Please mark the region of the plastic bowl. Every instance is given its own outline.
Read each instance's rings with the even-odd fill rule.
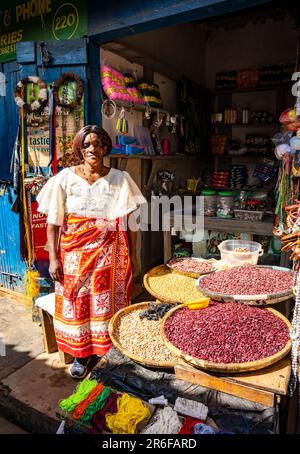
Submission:
[[[260,243],[252,241],[240,240],[226,240],[218,245],[221,255],[221,259],[225,261],[228,265],[233,266],[238,266],[246,264],[257,265],[259,256],[263,255],[264,252]],[[244,252],[240,251],[236,251],[237,248],[247,248],[248,250]]]

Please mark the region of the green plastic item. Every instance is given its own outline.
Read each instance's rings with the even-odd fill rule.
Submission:
[[[229,191],[221,191],[217,194],[224,197],[225,196],[233,196],[233,192]]]
[[[201,195],[208,196],[215,195],[218,193],[214,190],[212,190],[206,189],[208,190],[203,190],[201,191]]]

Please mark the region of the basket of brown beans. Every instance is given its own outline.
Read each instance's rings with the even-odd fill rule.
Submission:
[[[210,304],[206,307],[195,309],[191,306],[181,305],[173,308],[164,316],[161,327],[161,335],[168,349],[195,367],[217,372],[236,373],[261,369],[277,362],[290,352],[291,344],[289,333],[291,324],[280,312],[270,308],[262,308],[244,305],[236,302],[222,303],[210,300]]]
[[[295,279],[295,273],[291,270],[287,268],[260,265],[256,266],[250,265],[243,265],[216,272],[212,275],[204,276],[199,278],[196,283],[197,288],[204,294],[219,301],[271,301],[277,298],[291,297]]]
[[[203,259],[191,257],[181,257],[177,258],[170,259],[166,264],[166,266],[171,269],[172,272],[180,274],[194,278],[197,278],[202,275],[211,273],[216,271],[213,262]]]
[[[109,334],[114,346],[118,348],[122,353],[136,362],[148,367],[170,368],[174,368],[175,365],[184,362],[181,358],[169,350],[167,346],[165,345],[160,333],[160,327],[162,318],[169,309],[175,306],[169,304],[151,301],[153,302],[143,302],[129,306],[117,312],[110,321],[109,326]]]

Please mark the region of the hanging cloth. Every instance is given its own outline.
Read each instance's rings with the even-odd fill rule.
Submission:
[[[51,166],[53,175],[57,175],[57,161],[56,138],[56,117],[55,106],[54,89],[54,85],[52,85],[49,92],[49,135],[50,133],[49,142],[49,158],[50,156],[49,166]]]
[[[27,263],[27,269],[24,276],[24,285],[25,295],[32,298],[38,297],[39,291],[39,287],[37,280],[39,274],[33,267],[34,258],[32,244],[31,229],[29,211],[29,205],[26,191],[25,180],[26,175],[25,162],[25,116],[24,107],[21,107],[21,195],[20,200],[22,209],[20,215],[20,223],[21,221],[20,230],[21,238],[24,238],[24,243],[22,240],[20,244],[24,244],[24,248],[21,251]]]
[[[13,188],[15,195],[16,193],[16,198],[11,207],[11,210],[16,213],[19,213],[20,209],[20,171],[21,149],[21,129],[19,123],[17,130],[16,138],[14,144],[11,162],[10,167],[10,172],[13,176]]]

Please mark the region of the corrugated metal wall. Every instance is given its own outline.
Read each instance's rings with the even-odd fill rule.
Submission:
[[[7,288],[13,288],[20,291],[22,287],[22,278],[25,268],[24,263],[21,262],[20,255],[19,216],[11,211],[11,207],[16,197],[11,187],[8,186],[4,195],[0,197],[0,284]],[[8,182],[11,180],[10,167],[11,157],[18,124],[18,114],[14,99],[14,88],[20,77],[20,69],[18,63],[14,61],[0,65],[0,70],[5,74],[6,82],[6,97],[0,97],[0,180]]]

